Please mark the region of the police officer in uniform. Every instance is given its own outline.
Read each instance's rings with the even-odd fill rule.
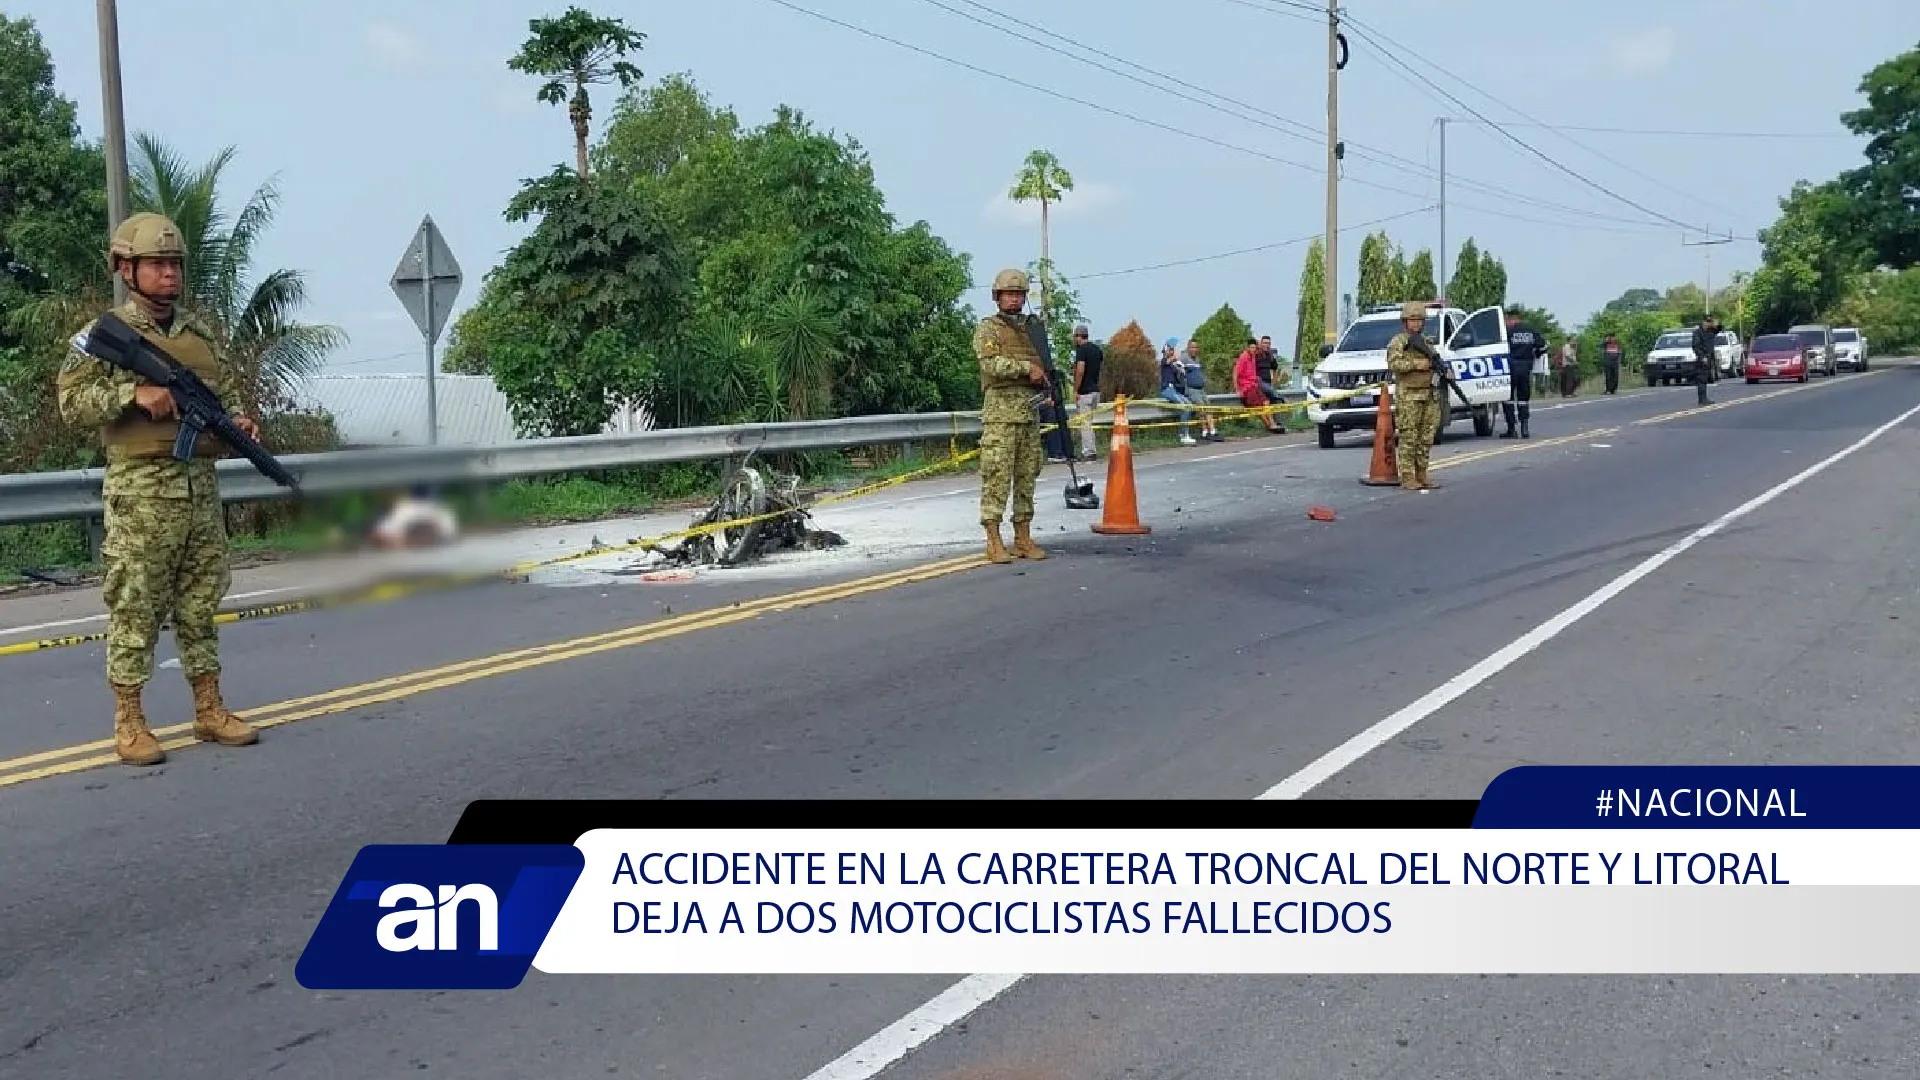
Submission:
[[[1427,316],[1424,303],[1407,301],[1402,308],[1403,332],[1394,336],[1387,347],[1387,364],[1395,379],[1394,406],[1398,470],[1403,490],[1424,492],[1439,487],[1428,480],[1430,448],[1439,423],[1439,379],[1436,374],[1437,352],[1421,333]]]
[[[982,487],[981,521],[986,531],[988,559],[995,563],[1011,563],[1015,557],[1038,560],[1047,555],[1031,538],[1035,486],[1042,467],[1043,450],[1034,408],[1035,393],[1047,386],[1048,374],[1030,335],[1038,330],[1039,316],[1023,313],[1029,286],[1027,274],[1014,268],[996,274],[991,292],[998,312],[981,320],[972,338],[983,390],[980,470]],[[999,526],[1010,497],[1015,540],[1011,553],[1004,545]]]
[[[1715,350],[1718,340],[1719,326],[1714,316],[1708,314],[1692,333],[1691,346],[1695,361],[1694,376],[1693,380],[1697,391],[1697,404],[1703,406],[1709,404],[1707,389],[1716,359]]]
[[[1536,330],[1521,321],[1517,312],[1509,311],[1506,315],[1508,333],[1510,380],[1510,399],[1501,406],[1506,427],[1499,438],[1530,438],[1529,424],[1534,365],[1537,360],[1546,355],[1548,347],[1547,339]],[[1516,412],[1519,428],[1516,434]]]
[[[105,523],[103,596],[109,610],[106,649],[107,678],[116,699],[114,730],[117,755],[130,765],[155,765],[166,758],[143,713],[142,690],[153,671],[153,653],[161,624],[171,615],[182,669],[194,693],[194,737],[234,747],[256,742],[258,732],[225,709],[220,692],[215,614],[230,584],[228,541],[213,462],[225,449],[212,435],[198,441],[196,460],[181,462],[170,456],[179,421],[170,391],[86,354],[81,348],[93,324],[79,332],[58,377],[58,405],[67,423],[100,430],[107,463],[104,478]],[[112,234],[108,268],[124,282],[130,296],[113,314],[197,374],[232,412],[237,402],[229,365],[208,328],[178,307],[185,283],[185,249],[178,226],[160,214],[140,213],[128,217]],[[257,440],[259,427],[250,419],[236,415],[235,424]]]

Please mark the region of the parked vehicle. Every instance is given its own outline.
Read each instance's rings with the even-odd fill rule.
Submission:
[[[1695,361],[1692,345],[1693,330],[1677,328],[1663,332],[1649,352],[1644,365],[1644,370],[1648,386],[1682,384],[1692,384],[1695,371]],[[1717,369],[1709,368],[1709,382],[1716,381],[1719,373]]]
[[[1797,333],[1761,335],[1754,340],[1746,358],[1744,372],[1746,382],[1752,384],[1767,379],[1783,379],[1804,383],[1808,381],[1809,366],[1812,350]]]
[[[1843,370],[1863,372],[1869,370],[1868,340],[1858,328],[1848,327],[1834,329],[1834,337],[1837,366]]]
[[[1494,306],[1471,313],[1429,302],[1424,333],[1446,359],[1470,404],[1464,406],[1450,394],[1440,416],[1436,440],[1455,419],[1470,418],[1477,436],[1492,436],[1499,407],[1510,395],[1508,353],[1503,309]],[[1386,366],[1386,345],[1401,329],[1399,304],[1380,306],[1355,319],[1316,366],[1308,381],[1309,407],[1306,415],[1316,425],[1320,447],[1334,448],[1339,431],[1374,428],[1379,404],[1372,394],[1321,402],[1321,398],[1377,382],[1392,382]]]
[[[1721,330],[1715,348],[1718,376],[1731,379],[1740,375],[1744,368],[1745,352],[1737,334],[1728,330]]]
[[[1808,353],[1807,360],[1809,373],[1817,372],[1830,377],[1837,373],[1837,358],[1833,331],[1830,326],[1823,324],[1802,324],[1790,328],[1789,332],[1798,338]]]

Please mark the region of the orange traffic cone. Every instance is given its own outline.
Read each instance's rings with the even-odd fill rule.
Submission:
[[[1126,398],[1122,396],[1115,401],[1115,415],[1112,430],[1106,493],[1102,520],[1090,528],[1096,533],[1108,535],[1145,535],[1151,533],[1151,528],[1140,523],[1138,514],[1130,445],[1130,429],[1126,414]]]
[[[1389,397],[1384,387],[1378,392],[1378,403],[1372,459],[1369,474],[1359,480],[1362,484],[1370,486],[1399,486],[1401,482],[1395,461],[1396,441],[1394,431],[1394,420]]]

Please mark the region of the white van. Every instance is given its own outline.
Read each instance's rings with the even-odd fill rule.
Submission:
[[[1455,419],[1471,418],[1476,436],[1492,436],[1499,407],[1511,396],[1504,310],[1497,306],[1471,313],[1430,302],[1423,334],[1431,341],[1440,342],[1439,351],[1449,363],[1468,403],[1464,405],[1452,392],[1442,389],[1449,407],[1442,411],[1436,442]],[[1308,380],[1308,417],[1316,426],[1321,448],[1333,448],[1339,431],[1374,428],[1379,404],[1372,393],[1320,404],[1321,397],[1377,382],[1392,382],[1386,363],[1386,346],[1401,327],[1399,304],[1378,306],[1350,324],[1332,350],[1323,357]]]

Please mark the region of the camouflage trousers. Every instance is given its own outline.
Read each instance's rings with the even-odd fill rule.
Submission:
[[[1034,516],[1034,490],[1043,462],[1039,425],[1031,423],[994,423],[984,423],[980,440],[981,518],[982,525],[999,525],[1011,494],[1011,520],[1017,523],[1031,520]]]
[[[1413,396],[1402,392],[1395,404],[1395,428],[1397,468],[1402,484],[1411,484],[1427,472],[1432,441],[1439,422],[1439,402],[1428,396]]]
[[[227,534],[219,496],[210,484],[187,499],[118,495],[106,497],[103,596],[109,612],[106,644],[108,680],[119,685],[143,685],[152,675],[154,649],[161,626],[170,618],[183,672],[189,679],[219,671],[215,615],[231,581]]]

